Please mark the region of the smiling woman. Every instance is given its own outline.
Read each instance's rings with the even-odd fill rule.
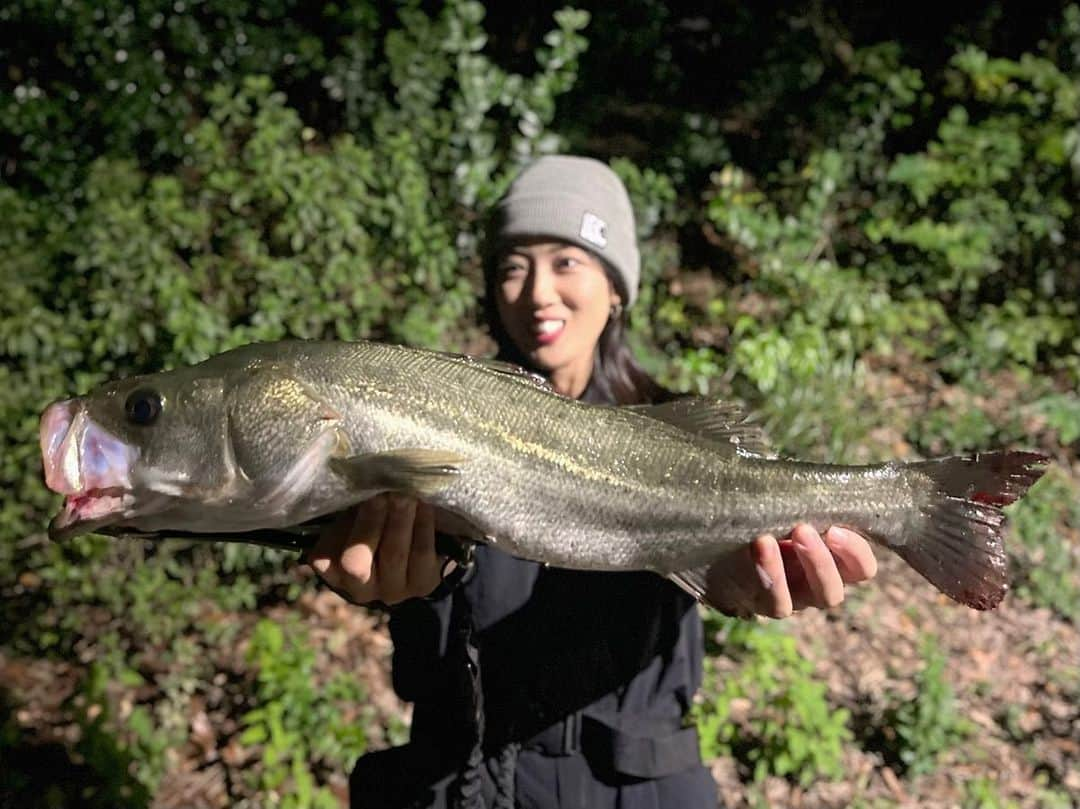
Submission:
[[[593,371],[593,349],[612,316],[621,306],[621,298],[600,259],[590,252],[574,245],[543,239],[516,244],[507,251],[497,271],[499,321],[505,324],[508,336],[524,355],[530,366],[546,370],[553,388],[565,395],[578,399],[585,390]]]

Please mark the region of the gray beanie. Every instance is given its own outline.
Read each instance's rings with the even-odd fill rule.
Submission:
[[[640,274],[640,257],[637,245],[634,215],[626,188],[616,174],[606,164],[591,158],[561,155],[540,157],[527,166],[514,181],[496,208],[493,241],[497,245],[527,237],[550,237],[571,243],[591,251],[608,262],[620,280],[625,305],[629,306],[637,297]]]

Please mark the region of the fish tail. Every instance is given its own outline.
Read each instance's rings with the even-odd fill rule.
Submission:
[[[929,496],[921,508],[921,529],[895,543],[889,543],[891,548],[925,578],[954,600],[979,610],[991,609],[999,604],[1009,587],[1008,560],[1003,541],[1005,515],[1001,509],[1021,497],[1044,473],[1048,457],[1038,453],[1018,451],[1002,451],[946,458],[909,464],[906,468],[931,480]]]

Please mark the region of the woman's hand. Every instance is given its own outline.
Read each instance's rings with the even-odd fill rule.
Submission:
[[[358,604],[377,602],[392,605],[410,598],[428,596],[440,584],[442,563],[435,550],[435,517],[433,507],[408,497],[379,495],[344,512],[323,531],[318,541],[305,555],[304,559],[328,585],[344,598]]]
[[[723,611],[738,615],[758,614],[782,619],[796,611],[810,606],[824,608],[836,606],[843,601],[846,585],[868,580],[876,574],[877,562],[869,542],[853,530],[832,526],[822,536],[809,524],[799,523],[786,538],[779,540],[770,535],[762,535],[751,544],[711,567],[707,578],[709,602]]]

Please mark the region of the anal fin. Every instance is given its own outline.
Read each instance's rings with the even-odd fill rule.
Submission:
[[[700,603],[706,603],[706,594],[707,590],[706,581],[707,568],[700,568],[670,573],[665,577],[677,585],[687,593],[692,596]]]
[[[666,578],[678,584],[680,589],[697,598],[699,603],[735,618],[751,618],[754,614],[753,610],[745,608],[746,599],[731,598],[735,594],[731,589],[735,582],[726,580],[727,588],[723,589],[717,588],[716,582],[710,583],[710,574],[713,564],[687,570],[681,570],[668,574]]]
[[[749,560],[746,548],[742,547],[707,565],[691,569],[669,573],[666,577],[702,604],[730,616],[749,619],[756,613],[750,606],[758,601],[754,590],[743,585],[754,572],[742,571],[744,575],[738,576],[731,575],[731,570],[743,568],[744,558],[735,558],[736,553]]]

